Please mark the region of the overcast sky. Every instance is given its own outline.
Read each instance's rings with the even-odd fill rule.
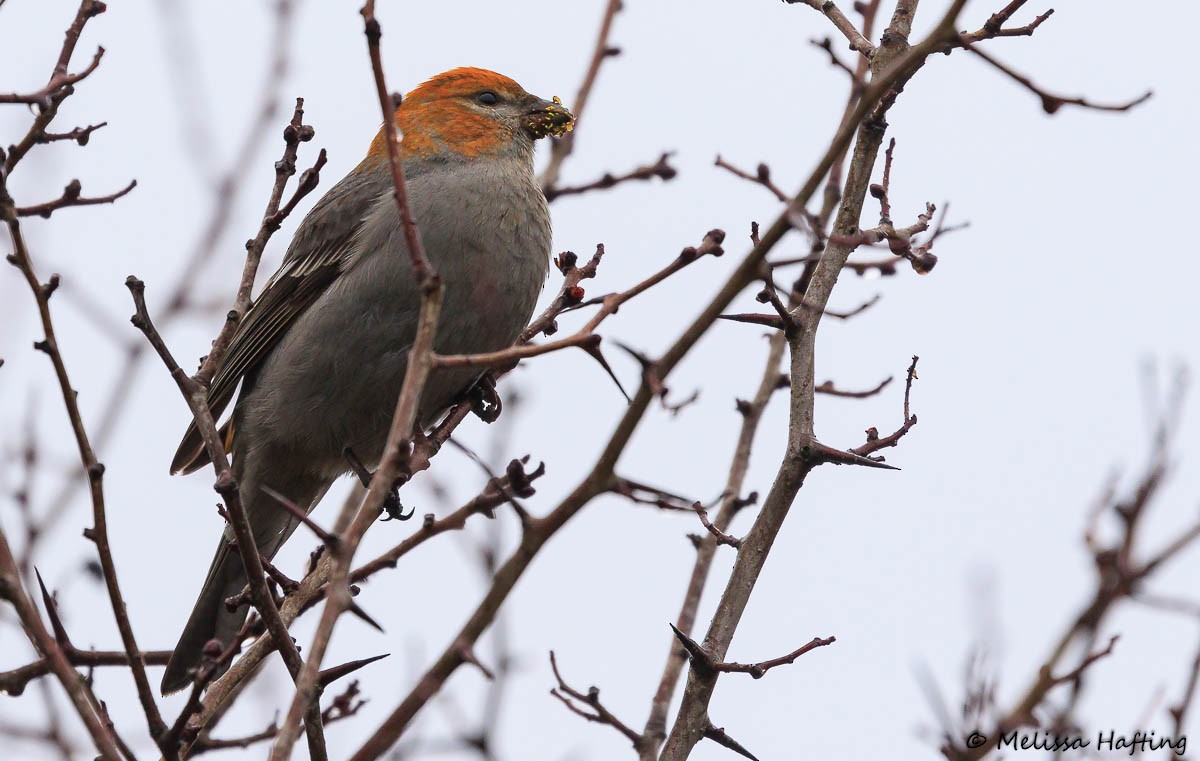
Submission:
[[[1091,562],[1080,539],[1088,508],[1114,469],[1129,483],[1145,460],[1152,425],[1143,368],[1153,362],[1165,388],[1177,366],[1200,367],[1195,296],[1196,89],[1187,31],[1200,24],[1196,3],[1065,1],[1034,38],[991,41],[986,48],[1053,91],[1115,103],[1154,88],[1151,101],[1123,116],[1068,108],[1049,118],[1031,94],[966,53],[931,59],[888,116],[897,145],[891,195],[897,221],[913,220],[928,199],[971,227],[938,241],[935,272],[872,280],[845,275],[830,306],[847,309],[880,292],[881,303],[851,322],[825,321],[818,346],[817,378],[860,389],[902,374],[912,354],[922,357],[912,405],[921,422],[887,459],[902,472],[820,468],[803,487],[728,655],[751,662],[784,654],[817,635],[839,641],[761,679],[722,678],[710,716],[762,759],[931,758],[937,751],[920,732],[935,722],[915,673],[927,668],[955,707],[969,649],[982,638],[995,655],[1004,707],[1022,690],[1092,586]],[[807,40],[836,34],[820,13],[776,1],[627,0],[611,40],[624,51],[604,67],[564,174],[569,184],[645,163],[672,149],[680,177],[555,202],[555,251],[608,249],[593,294],[636,282],[715,226],[728,230],[725,259],[703,261],[606,322],[604,336],[659,353],[707,301],[746,249],[750,220],[772,221],[780,209],[771,195],[712,166],[717,153],[746,168],[766,160],[783,188],[798,187],[836,129],[847,82]],[[93,195],[138,179],[138,189],[114,206],[76,209],[24,223],[40,273],[62,272],[69,293],[53,300],[61,344],[89,425],[97,424],[127,342],[137,341],[124,277],[139,275],[157,312],[213,214],[213,181],[234,159],[264,95],[272,21],[267,2],[116,2],[86,29],[75,68],[103,44],[105,61],[63,110],[58,126],[108,121],[86,148],[61,144],[35,150],[11,180],[19,204],[53,198],[73,176]],[[644,723],[692,560],[695,519],[603,498],[586,508],[540,555],[509,601],[504,623],[519,666],[503,700],[502,759],[629,759],[624,738],[568,714],[550,695],[549,649],[576,686],[598,685],[608,707],[636,728]],[[220,532],[209,475],[169,478],[166,466],[189,415],[166,371],[147,362],[117,432],[100,450],[120,579],[143,647],[169,648],[182,628]],[[400,91],[455,65],[479,65],[511,75],[533,93],[571,100],[586,66],[604,2],[381,3],[388,84]],[[384,635],[346,619],[327,662],[391,651],[360,677],[370,705],[327,733],[336,759],[393,707],[474,607],[484,587],[473,550],[488,534],[482,527],[431,545],[365,587],[359,602],[388,629]],[[679,396],[701,388],[700,400],[677,417],[649,412],[618,472],[706,501],[721,491],[739,421],[733,399],[752,394],[767,346],[758,327],[718,324],[670,379]],[[322,189],[357,164],[380,123],[356,3],[300,3],[276,124],[299,94],[317,134],[300,161],[329,149]],[[581,352],[540,358],[512,376],[527,402],[505,429],[501,460],[528,453],[548,465],[530,509],[548,511],[585,473],[623,408],[623,398]],[[1162,706],[1178,697],[1198,641],[1195,621],[1129,605],[1105,629],[1123,636],[1113,656],[1098,665],[1079,714],[1093,729],[1169,729]],[[30,347],[41,336],[25,282],[10,267],[0,272],[0,448],[15,452],[31,404],[46,466],[33,497],[43,510],[75,454],[48,361]],[[79,536],[91,515],[80,492],[37,559],[79,644],[111,648],[119,642],[100,588],[78,574],[92,547]],[[64,0],[8,0],[0,10],[0,91],[31,90],[43,84],[75,6]],[[196,294],[227,304],[267,194],[280,147],[275,127],[257,148],[212,265],[193,283]],[[1153,549],[1197,518],[1200,421],[1194,404],[1184,410],[1172,479],[1140,540]],[[857,446],[865,428],[898,426],[902,390],[897,382],[871,401],[818,400],[817,434],[829,445]],[[424,739],[442,738],[456,715],[479,716],[482,676],[466,667],[448,685],[454,701],[429,705],[415,731]],[[787,413],[781,396],[767,411],[747,485],[765,494],[783,449]],[[289,696],[275,662],[248,710],[221,727],[220,736],[261,728]],[[100,674],[97,683],[126,736],[148,749],[127,675]],[[176,356],[188,368],[219,328],[223,307],[165,331]],[[479,469],[447,450],[433,472],[459,503],[483,486]],[[1174,597],[1195,595],[1200,552],[1166,567],[1152,589]],[[414,530],[414,523],[375,526],[359,554],[368,558]],[[19,469],[4,460],[0,520],[11,531]],[[15,142],[30,119],[21,106],[0,109],[0,143]],[[1,628],[2,669],[29,658],[12,626]],[[278,562],[298,574],[313,541],[299,533]],[[291,217],[268,248],[263,275],[273,271],[300,216]],[[471,419],[462,437],[488,453],[495,430]],[[1001,2],[972,1],[961,26],[977,28]],[[37,713],[39,701],[0,701],[4,719]],[[408,496],[419,513],[445,508],[425,489]],[[708,591],[722,587],[733,553],[723,549]],[[946,4],[924,2],[916,26],[924,32]],[[617,372],[632,387],[638,367],[614,355]],[[705,742],[694,759],[728,759],[728,751]],[[516,522],[502,510],[498,527],[510,547]],[[775,252],[801,254],[804,242],[793,234]],[[337,493],[315,515],[331,524]],[[699,620],[706,626],[716,594],[707,595]],[[751,291],[730,311],[754,311]]]

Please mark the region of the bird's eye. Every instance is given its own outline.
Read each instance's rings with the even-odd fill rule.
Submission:
[[[476,101],[481,104],[488,106],[496,105],[500,101],[500,97],[495,92],[489,91],[485,91],[476,95]]]

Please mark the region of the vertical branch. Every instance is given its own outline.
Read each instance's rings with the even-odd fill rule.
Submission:
[[[814,436],[814,354],[816,329],[849,251],[832,240],[817,266],[801,302],[793,314],[799,318],[799,326],[787,336],[791,358],[791,403],[787,449],[773,484],[754,523],[744,540],[704,641],[705,653],[715,661],[723,661],[774,541],[807,474],[822,460],[813,453],[819,445]],[[883,115],[893,99],[882,93],[873,95],[880,83],[894,77],[887,90],[898,89],[937,47],[955,34],[955,21],[966,0],[955,0],[932,33],[919,46],[909,49],[907,38],[918,0],[898,0],[891,24],[871,62],[872,81],[855,110],[863,115],[851,161],[844,194],[835,225],[837,233],[847,226],[856,232],[871,173],[887,125]],[[714,729],[707,712],[719,673],[712,669],[691,669],[677,717],[661,754],[662,761],[684,761],[697,743]],[[798,199],[793,208],[802,209],[807,197]],[[863,106],[870,107],[873,114],[868,118]],[[874,97],[883,98],[876,109]]]
[[[757,391],[749,403],[738,402],[743,419],[726,482],[724,497],[713,524],[718,531],[726,532],[738,510],[746,505],[740,496],[749,466],[751,451],[760,420],[769,401],[779,385],[779,367],[785,348],[785,340],[781,330],[771,337],[768,355]],[[687,652],[676,638],[672,637],[668,659],[652,702],[650,713],[642,734],[642,745],[638,748],[640,761],[654,761],[666,735],[666,720],[672,696],[687,658]],[[718,545],[716,536],[709,532],[698,544],[696,557],[681,609],[676,619],[675,627],[686,634],[692,631],[703,592]]]
[[[381,459],[367,492],[357,510],[349,501],[333,526],[339,541],[324,562],[332,564],[325,605],[304,666],[296,685],[296,692],[270,754],[271,761],[283,761],[290,757],[297,735],[300,716],[316,703],[320,665],[338,619],[350,606],[349,576],[353,559],[361,539],[379,514],[387,494],[396,483],[401,464],[410,452],[421,396],[434,360],[433,347],[443,290],[441,279],[428,261],[417,226],[410,209],[402,160],[402,151],[394,114],[399,102],[387,90],[380,52],[381,28],[375,16],[374,0],[367,0],[360,12],[364,20],[364,31],[382,116],[395,199],[414,273],[422,297],[416,336],[408,358],[406,373]]]
[[[42,138],[60,103],[73,92],[69,80],[77,81],[93,69],[99,61],[99,52],[84,74],[71,76],[66,74],[76,44],[87,20],[105,11],[105,6],[93,0],[83,0],[70,27],[48,88],[47,100],[51,105],[41,112],[23,140],[15,146],[10,146],[0,177],[0,218],[7,227],[15,251],[7,258],[22,274],[34,298],[45,337],[34,346],[50,358],[74,437],[80,460],[87,475],[93,510],[93,526],[84,533],[95,544],[108,597],[124,648],[129,657],[131,671],[151,737],[157,740],[166,730],[147,678],[144,659],[136,641],[117,577],[109,540],[103,482],[104,466],[97,457],[84,424],[77,397],[58,344],[49,301],[57,285],[57,275],[44,285],[39,280],[20,226],[16,205],[8,189],[9,176],[24,153]]]
[[[608,0],[604,11],[590,63],[571,106],[577,122],[581,119],[603,61],[609,56],[616,55],[619,51],[611,47],[608,42],[614,18],[622,8],[622,0]],[[551,144],[551,153],[549,161],[539,178],[540,186],[550,195],[558,182],[562,166],[572,152],[576,130],[563,135]]]
[[[458,634],[402,702],[352,756],[350,761],[370,761],[384,755],[449,675],[464,662],[464,649],[485,631],[504,599],[549,538],[594,498],[610,489],[615,467],[652,401],[658,398],[655,388],[645,378],[588,474],[563,501],[544,518],[529,521],[518,549],[499,567],[491,588]],[[655,364],[657,381],[661,383],[686,356],[737,295],[760,277],[762,260],[792,227],[786,209],[756,242],[708,304]],[[794,204],[801,208],[813,195],[838,156],[851,142],[858,126],[894,86],[906,79],[934,48],[945,32],[941,25],[930,39],[899,57],[891,67],[865,88],[852,116],[838,128],[825,153],[795,197]],[[955,17],[965,0],[956,0],[951,10]],[[953,29],[952,21],[943,26]]]
[[[278,110],[279,91],[290,60],[288,42],[294,19],[293,0],[278,0],[267,67],[263,75],[264,86],[268,91],[263,98],[264,103],[255,120],[246,131],[233,158],[213,184],[213,209],[193,248],[187,256],[157,318],[158,327],[163,330],[194,307],[189,298],[189,293],[207,265],[213,263],[218,244],[227,229],[241,189],[253,159]],[[98,407],[102,411],[92,429],[93,445],[102,449],[121,421],[147,346],[141,341],[133,341],[124,347],[125,358]],[[74,479],[66,479],[48,502],[44,517],[44,525],[54,525],[71,504],[79,483]],[[185,84],[176,81],[173,91],[187,92]],[[192,114],[187,113],[184,121],[193,122]],[[48,534],[44,533],[38,536],[39,541]]]
[[[190,409],[216,474],[215,490],[221,495],[246,575],[252,601],[293,679],[297,678],[303,664],[297,648],[289,634],[266,580],[263,563],[245,507],[240,497],[239,484],[234,476],[219,432],[207,401],[207,388],[203,383],[191,377],[179,366],[152,322],[145,303],[143,282],[132,276],[125,281],[135,303],[135,313],[130,321],[143,333],[170,373]],[[324,758],[324,744],[318,712],[306,721],[312,754],[316,758]],[[176,753],[177,748],[164,749],[164,753]]]

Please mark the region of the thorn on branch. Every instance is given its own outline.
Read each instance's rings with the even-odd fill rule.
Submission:
[[[370,657],[356,660],[343,664],[321,670],[318,675],[317,683],[323,689],[335,681],[360,669],[370,664],[390,656],[386,653]]]
[[[336,547],[339,541],[337,536],[325,530],[309,517],[306,511],[302,509],[291,500],[277,491],[266,485],[261,485],[261,490],[269,496],[280,506],[312,531],[324,545],[332,549]]]
[[[65,651],[73,650],[74,648],[58,613],[57,604],[54,598],[47,589],[39,570],[35,568],[35,572],[46,613],[51,625],[56,643]]]
[[[580,345],[581,349],[595,360],[604,370],[609,377],[616,385],[628,403],[632,403],[632,399],[627,392],[604,356],[600,346],[601,341],[599,335],[593,335],[594,340],[589,341]]]
[[[683,647],[688,657],[691,668],[702,678],[707,678],[715,672],[714,666],[718,663],[709,651],[673,624],[668,624],[677,639]]]
[[[738,314],[729,314],[719,315],[718,319],[764,326],[778,330],[785,331],[789,329],[789,324],[781,317],[777,314],[740,313]]]
[[[724,728],[716,727],[710,723],[705,728],[704,737],[717,743],[733,751],[739,755],[752,761],[759,761],[759,759],[751,753],[743,746],[731,737],[728,734]]]

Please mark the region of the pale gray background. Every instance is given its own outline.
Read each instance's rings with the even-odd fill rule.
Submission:
[[[880,291],[884,301],[857,320],[823,327],[817,376],[863,388],[923,357],[912,404],[921,422],[889,459],[902,473],[822,468],[807,483],[780,538],[730,653],[738,661],[775,657],[820,634],[838,642],[758,681],[733,675],[720,681],[711,716],[763,759],[930,758],[932,714],[913,673],[928,667],[955,706],[967,650],[982,636],[997,654],[1004,705],[1023,687],[1093,582],[1080,537],[1088,505],[1114,467],[1130,475],[1144,459],[1150,426],[1141,363],[1197,365],[1194,242],[1197,102],[1185,31],[1200,23],[1195,3],[1064,2],[1035,38],[988,43],[988,48],[1051,89],[1115,102],[1154,87],[1154,99],[1122,117],[1068,109],[1049,119],[1034,97],[965,53],[932,60],[889,116],[898,144],[892,194],[898,220],[912,219],[926,201],[952,200],[952,219],[973,226],[939,242],[936,272],[871,281],[846,275],[832,301],[845,309]],[[744,252],[749,220],[771,221],[778,206],[765,192],[710,166],[717,152],[746,168],[766,159],[783,187],[795,188],[823,150],[841,112],[845,80],[807,40],[836,33],[816,12],[775,2],[628,1],[612,38],[625,52],[604,67],[564,180],[583,181],[675,151],[681,177],[555,203],[555,248],[588,252],[601,240],[609,251],[593,294],[639,280],[716,225],[729,231],[726,259],[703,261],[611,319],[604,332],[655,353],[668,344]],[[88,193],[108,192],[135,176],[140,187],[116,206],[74,210],[24,224],[41,274],[60,270],[71,287],[88,293],[129,341],[127,274],[143,277],[155,310],[211,213],[211,177],[227,168],[260,102],[271,16],[266,2],[116,2],[87,28],[76,67],[101,43],[109,50],[101,68],[62,112],[60,127],[108,120],[87,149],[62,144],[35,151],[12,180],[19,203],[43,201],[77,176]],[[641,728],[694,553],[685,537],[698,522],[611,499],[593,503],[542,553],[509,602],[508,630],[520,667],[503,703],[503,758],[630,758],[626,740],[570,715],[550,696],[549,648],[576,686],[599,685],[610,709]],[[101,452],[119,575],[143,647],[169,648],[184,621],[220,531],[209,475],[170,479],[165,468],[188,414],[165,370],[148,362],[119,433]],[[489,67],[513,76],[534,93],[571,98],[588,59],[603,1],[381,4],[385,63],[394,90],[459,64]],[[347,619],[327,661],[389,651],[393,656],[361,674],[369,706],[327,733],[336,758],[396,703],[475,604],[483,586],[470,550],[485,534],[471,533],[434,543],[366,587],[360,602],[388,628],[385,636]],[[765,349],[759,328],[718,324],[670,380],[680,396],[702,387],[701,400],[676,419],[652,411],[623,459],[622,472],[704,500],[720,492],[738,422],[732,399],[751,394]],[[356,3],[301,3],[278,125],[298,94],[317,133],[301,161],[328,147],[325,189],[359,160],[379,123]],[[624,403],[587,357],[571,352],[535,361],[515,376],[530,400],[502,454],[546,459],[549,471],[530,507],[544,512],[584,473]],[[1129,605],[1107,631],[1123,633],[1115,655],[1093,668],[1094,690],[1080,713],[1096,728],[1168,730],[1160,702],[1176,700],[1197,641],[1194,622]],[[67,464],[75,457],[48,362],[30,346],[40,335],[25,283],[8,267],[0,277],[0,423],[6,456],[18,448],[26,406],[33,403],[48,463]],[[37,560],[81,645],[118,645],[101,589],[78,575],[90,513],[81,495]],[[0,89],[34,89],[44,82],[76,4],[62,0],[9,0],[0,11]],[[64,296],[53,300],[64,351],[87,419],[94,421],[121,354],[109,330]],[[279,144],[275,127],[256,154],[216,261],[194,288],[228,300],[267,193]],[[1185,413],[1176,475],[1142,537],[1152,548],[1197,516],[1195,411]],[[821,399],[817,431],[828,444],[857,445],[864,427],[899,424],[900,387],[866,403]],[[419,737],[443,737],[456,710],[477,717],[481,675],[465,667],[450,682],[458,709],[435,704],[422,714]],[[768,412],[747,486],[765,491],[780,455],[786,419],[781,398]],[[97,683],[127,736],[150,755],[128,677],[102,673]],[[169,344],[189,368],[219,327],[220,312],[168,331]],[[478,468],[450,451],[437,460],[437,478],[464,499],[483,483]],[[1154,589],[1183,597],[1196,590],[1196,553],[1166,568]],[[263,726],[286,695],[262,688],[256,713],[220,729],[222,737]],[[386,524],[371,531],[360,554],[365,558],[413,531],[413,524]],[[0,141],[14,142],[30,119],[20,106],[0,109]],[[0,629],[3,668],[25,661],[28,651],[10,627]],[[264,271],[275,267],[300,215],[292,217],[267,250]],[[295,572],[314,542],[299,534],[279,562]],[[977,28],[1002,2],[969,2],[963,27]],[[0,521],[16,525],[10,494],[20,473],[7,467]],[[0,703],[6,720],[38,711],[34,697]],[[167,62],[170,52],[190,63],[186,93]],[[61,480],[50,466],[35,495],[41,505]],[[945,4],[924,2],[916,26],[925,30]],[[729,751],[704,743],[695,759],[730,759]],[[166,14],[183,14],[183,37],[170,37]],[[490,432],[473,419],[464,437],[482,443]],[[439,504],[419,491],[408,497],[421,513]],[[614,355],[621,377],[635,384],[636,367]],[[732,554],[722,551],[714,580],[720,586]],[[800,253],[802,240],[790,237],[777,254]],[[331,522],[333,496],[316,516]]]

